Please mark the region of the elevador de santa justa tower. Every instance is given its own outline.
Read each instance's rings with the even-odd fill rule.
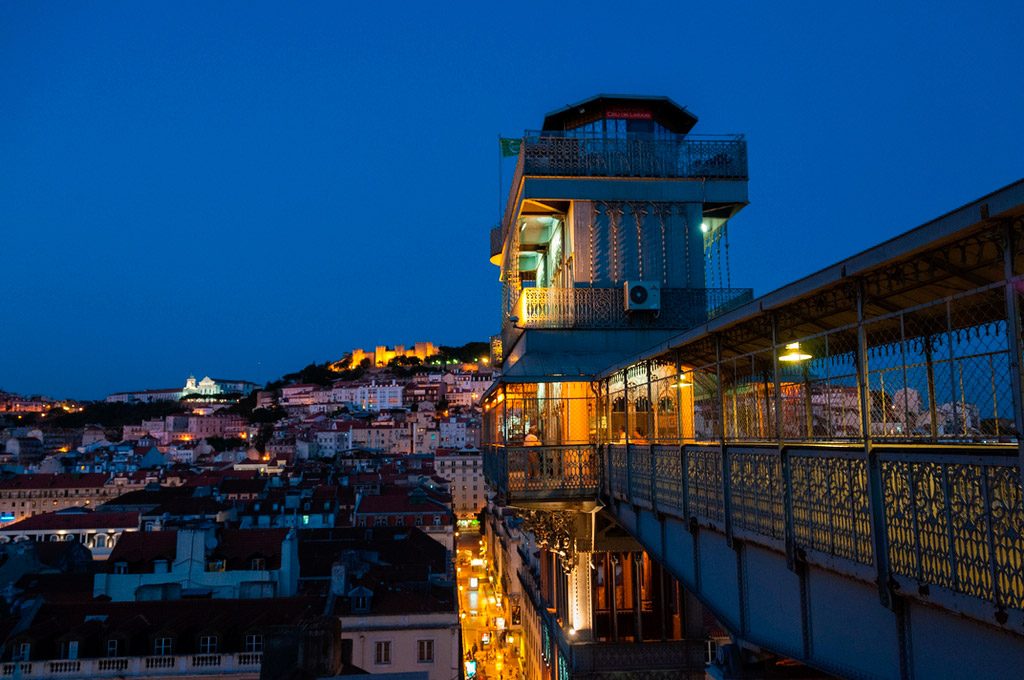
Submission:
[[[747,204],[747,148],[742,135],[710,136],[692,133],[698,118],[668,98],[601,95],[546,115],[541,129],[523,134],[503,222],[491,232],[491,261],[500,267],[502,287],[501,334],[492,338],[492,357],[503,376],[484,397],[484,449],[489,481],[496,492],[483,532],[510,612],[509,621],[528,678],[703,677],[706,658],[721,630],[679,583],[610,517],[599,504],[598,440],[637,442],[682,435],[676,365],[657,369],[672,378],[659,391],[620,399],[605,413],[598,412],[601,373],[750,300],[751,290],[731,288],[728,254],[728,223]]]

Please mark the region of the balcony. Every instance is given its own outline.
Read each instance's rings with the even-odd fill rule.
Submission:
[[[649,327],[690,329],[750,301],[752,297],[752,289],[661,289],[662,308],[655,317],[627,313],[624,307],[623,288],[611,288],[526,288],[521,291],[516,307],[520,321],[518,325],[524,328],[557,329],[620,329]]]
[[[519,321],[514,324],[506,323],[500,340],[505,348],[513,347],[523,330],[535,329],[570,330],[664,329],[687,330],[701,325],[752,300],[752,290],[741,288],[689,288],[661,290],[661,310],[656,314],[628,314],[624,307],[623,288],[523,288],[514,308]]]
[[[550,131],[528,131],[523,139],[520,156],[523,160],[523,175],[695,178],[747,179],[747,160],[746,143],[742,135],[694,137],[674,136],[668,139],[639,136],[620,138],[599,136],[593,137],[566,137]]]
[[[0,673],[4,677],[21,676],[45,678],[60,678],[70,680],[92,678],[115,678],[159,675],[161,677],[175,676],[192,677],[206,675],[216,676],[233,675],[254,680],[259,677],[263,653],[240,653],[236,654],[208,654],[169,656],[94,658],[68,660],[49,660],[14,662],[3,663],[0,667]]]
[[[747,146],[743,135],[711,136],[677,135],[665,140],[642,136],[622,138],[588,137],[566,137],[550,131],[527,131],[523,138],[512,184],[513,195],[517,190],[524,176],[572,177],[625,177],[648,178],[697,178],[731,180],[746,180],[748,176]],[[507,204],[502,229],[502,242],[518,202],[511,199]]]
[[[527,501],[575,501],[596,499],[600,484],[600,472],[595,447],[587,444],[579,445],[539,446],[511,446],[489,445],[484,447],[484,469],[488,484],[510,503]]]

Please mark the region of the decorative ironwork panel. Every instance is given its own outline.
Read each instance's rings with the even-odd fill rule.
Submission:
[[[688,446],[686,450],[686,480],[690,514],[696,516],[719,522],[724,521],[724,505],[721,448],[709,446]]]
[[[935,585],[991,601],[1002,607],[1024,608],[1024,507],[1021,500],[1021,483],[1016,466],[1004,460],[985,465],[960,460],[933,462],[890,453],[882,463],[890,567],[893,572],[913,579],[923,585]]]
[[[745,179],[747,175],[747,161],[746,142],[740,137],[717,139],[685,139],[681,136],[666,140],[647,138],[614,138],[606,137],[590,138],[555,136],[546,131],[539,133],[526,133],[519,158],[524,161],[521,171],[517,168],[517,175],[579,176],[672,177],[695,177]]]
[[[711,318],[742,305],[752,298],[751,289],[693,289],[685,288],[661,290],[661,309],[657,315],[640,315],[627,313],[624,306],[623,288],[522,288],[515,306],[522,327],[562,329],[577,328],[671,328],[688,329],[707,322]]]
[[[785,537],[785,517],[781,460],[777,451],[769,453],[738,451],[731,451],[729,456],[731,509],[733,526],[749,530],[764,536],[780,539]]]
[[[613,495],[623,498],[627,495],[627,451],[625,445],[611,444],[608,448],[609,453],[608,455],[610,467],[609,472],[610,490]]]
[[[654,445],[653,449],[655,469],[655,497],[657,509],[664,512],[674,511],[679,514],[683,509],[683,499],[681,457],[680,447],[667,445]]]
[[[629,462],[630,496],[633,501],[651,502],[651,449],[649,445],[638,445],[630,444],[629,449]]]
[[[496,448],[499,456],[504,458],[504,470],[509,496],[514,498],[518,495],[528,496],[533,492],[542,492],[543,496],[589,497],[597,493],[599,480],[599,468],[594,446],[585,445],[581,446],[528,446]]]
[[[947,550],[945,556],[949,561],[949,587],[960,590],[962,584],[981,597],[992,599],[994,584],[990,570],[987,532],[985,480],[981,466],[953,465],[941,471],[931,470],[932,475],[938,472],[938,481],[933,475],[929,487],[940,481],[946,503],[942,511],[944,518],[948,516],[948,522],[942,522],[950,537],[945,546]],[[928,556],[934,572],[935,562],[943,558],[942,554]],[[1020,529],[1018,525],[1016,530],[1018,538]],[[1021,572],[1018,568],[1017,573],[1019,579]],[[1018,542],[1018,555],[1021,548]],[[915,511],[921,506],[917,503]]]
[[[1024,497],[1022,493],[1021,478],[1016,467],[1012,465],[987,467],[987,475],[992,541],[994,551],[993,568],[998,604],[1024,610]]]
[[[793,529],[795,542],[799,546],[865,564],[872,565],[871,523],[868,502],[866,463],[864,459],[840,457],[794,455],[789,458],[792,490]]]

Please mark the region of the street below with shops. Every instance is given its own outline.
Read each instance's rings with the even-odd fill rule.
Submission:
[[[488,680],[518,680],[524,678],[517,653],[518,646],[514,637],[508,630],[507,614],[503,608],[502,594],[495,587],[491,558],[484,550],[479,532],[475,530],[460,530],[456,540],[456,564],[463,651],[467,680],[472,677]],[[472,676],[474,660],[476,676]]]

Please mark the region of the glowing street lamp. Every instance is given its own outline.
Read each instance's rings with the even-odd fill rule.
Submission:
[[[785,353],[779,356],[779,361],[792,363],[799,362],[811,359],[813,357],[805,351],[801,350],[799,342],[794,342],[785,345]]]

